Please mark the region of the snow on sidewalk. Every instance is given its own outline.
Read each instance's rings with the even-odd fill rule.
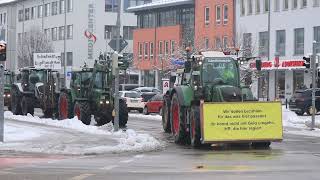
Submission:
[[[53,132],[46,132],[40,128],[36,129],[37,126],[31,127],[15,127],[11,124],[5,126],[5,136],[6,138],[4,143],[0,144],[0,150],[17,150],[46,153],[67,154],[89,154],[112,153],[154,151],[163,148],[163,144],[161,143],[153,137],[147,134],[137,133],[133,130],[129,129],[124,131],[113,132],[113,127],[111,123],[100,127],[94,126],[88,126],[83,124],[76,118],[59,121],[58,120],[46,119],[40,118],[36,116],[34,117],[30,115],[24,116],[13,115],[12,113],[7,111],[5,114],[5,119],[9,119],[17,121],[28,122],[46,125],[49,127],[51,126],[65,128],[63,129],[79,132],[82,134],[92,134],[92,138],[103,137],[101,143],[92,145],[93,144],[72,144],[54,145],[51,149],[52,143],[43,144],[42,147],[36,147],[32,146],[32,141],[38,141],[36,139],[48,137]],[[118,145],[108,144],[108,138],[116,140]],[[78,142],[81,142],[80,138]],[[56,142],[62,142],[61,140]],[[23,149],[19,148],[23,147]]]

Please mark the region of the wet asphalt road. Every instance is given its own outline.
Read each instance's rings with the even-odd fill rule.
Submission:
[[[161,121],[141,118],[130,118],[128,127],[136,130],[139,132],[146,132],[152,135],[166,144],[166,148],[160,151],[144,153],[118,154],[114,154],[83,156],[61,156],[37,154],[24,154],[12,152],[0,152],[0,161],[6,161],[8,166],[0,166],[0,180],[8,180],[6,179],[14,180],[28,179],[35,180],[67,179],[78,180],[87,179],[91,180],[106,179],[118,179],[116,180],[128,179],[132,180],[151,179],[163,180],[170,179],[233,179],[241,180],[256,179],[279,179],[283,180],[290,179],[320,179],[320,139],[316,137],[310,137],[298,135],[292,135],[285,133],[285,140],[281,143],[273,143],[270,150],[255,150],[245,146],[210,148],[194,149],[187,147],[173,144],[171,137],[161,131]]]

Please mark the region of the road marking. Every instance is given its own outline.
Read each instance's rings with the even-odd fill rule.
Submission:
[[[111,170],[119,166],[117,165],[109,165],[111,166],[106,166],[99,169],[103,170]]]
[[[78,176],[76,176],[71,178],[70,180],[83,180],[89,177],[95,175],[93,174],[82,174]]]

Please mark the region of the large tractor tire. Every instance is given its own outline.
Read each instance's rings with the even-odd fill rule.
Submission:
[[[254,148],[257,149],[266,149],[270,148],[271,142],[254,142],[250,145]]]
[[[200,120],[200,111],[199,106],[194,106],[191,108],[190,117],[190,140],[191,146],[196,147],[200,147],[201,145],[201,137]]]
[[[32,97],[24,96],[23,96],[21,101],[21,105],[22,115],[27,115],[28,113],[32,115],[34,115],[34,101]]]
[[[59,97],[58,104],[58,117],[59,115],[58,119],[61,120],[62,120],[74,117],[73,116],[73,107],[71,95],[65,92],[61,92]]]
[[[91,113],[90,109],[89,104],[88,102],[76,102],[74,108],[74,112],[75,116],[77,116],[79,120],[81,120],[83,124],[88,125],[90,125],[91,119]]]
[[[171,115],[170,120],[172,124],[171,125],[171,130],[174,137],[175,142],[181,144],[186,144],[188,141],[188,137],[186,131],[186,108],[180,105],[177,95],[178,94],[174,94],[172,98],[171,105]]]
[[[171,129],[170,114],[170,110],[171,106],[170,99],[165,97],[163,103],[161,115],[162,115],[162,124],[163,130],[167,133],[171,133]]]
[[[20,115],[22,114],[21,105],[21,96],[19,94],[18,90],[15,88],[13,88],[11,92],[11,109],[13,114],[16,115]]]
[[[121,127],[125,127],[128,121],[128,110],[127,105],[125,101],[121,99],[119,99],[119,126]]]

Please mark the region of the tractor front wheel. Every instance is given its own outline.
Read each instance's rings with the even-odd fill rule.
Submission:
[[[169,98],[165,97],[164,98],[161,114],[162,116],[162,122],[163,130],[167,133],[171,133],[171,129],[170,114],[170,102]]]
[[[59,119],[61,120],[65,119],[72,118],[73,115],[72,110],[73,110],[72,101],[71,95],[65,92],[61,92],[59,97],[58,104]]]
[[[32,115],[34,115],[34,110],[33,99],[32,97],[24,96],[23,95],[21,102],[22,115],[27,115],[28,113]]]
[[[171,105],[171,118],[172,125],[171,127],[173,136],[176,143],[185,144],[187,141],[187,137],[185,128],[186,120],[185,122],[186,116],[186,108],[180,105],[177,95],[178,94],[174,94],[172,98]]]
[[[17,88],[13,88],[11,92],[11,109],[13,114],[16,115],[21,115],[22,113],[20,100],[21,96],[20,96]]]
[[[192,146],[195,147],[200,147],[201,145],[201,138],[200,121],[200,110],[198,106],[194,107],[192,107],[190,115],[190,141]]]
[[[81,120],[83,124],[88,125],[90,125],[91,120],[91,116],[89,104],[88,102],[76,102],[75,106],[74,107],[74,112],[75,116],[77,116],[79,120]]]

